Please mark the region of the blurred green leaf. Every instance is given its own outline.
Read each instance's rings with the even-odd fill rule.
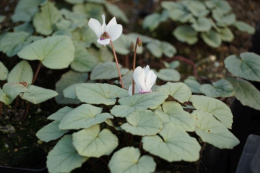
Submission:
[[[224,79],[222,79],[212,83],[212,85],[210,84],[204,84],[200,87],[200,91],[204,94],[211,97],[229,97],[233,95],[234,93],[233,87],[232,86],[230,82]]]
[[[233,24],[238,30],[246,32],[250,34],[254,34],[255,32],[255,28],[254,28],[246,23],[241,21],[237,21]]]
[[[228,77],[227,80],[231,83],[233,87],[235,92],[234,94],[235,96],[243,105],[251,107],[255,109],[260,110],[260,94],[259,90],[254,87],[251,83],[247,81],[242,79],[238,79],[230,77]]]
[[[31,21],[33,17],[38,10],[38,6],[45,1],[43,0],[19,0],[14,12],[14,15],[13,13],[12,18],[13,22],[18,22],[22,21],[27,22]]]
[[[0,38],[0,51],[4,52],[9,57],[11,57],[17,54],[23,47],[27,38],[28,38],[29,34],[30,33],[24,32],[16,32],[10,33],[12,32],[8,32],[6,33],[2,33],[2,34]]]
[[[179,81],[181,77],[178,71],[177,71],[173,69],[160,69],[160,71],[159,72],[155,72],[155,73],[159,79],[163,80],[164,81]]]
[[[201,36],[204,42],[210,46],[215,48],[220,46],[221,42],[221,38],[219,34],[215,31],[213,30],[209,30],[211,31],[201,33]]]
[[[56,102],[60,104],[76,104],[80,103],[80,101],[75,99],[65,98],[63,92],[64,89],[68,87],[73,85],[74,84],[81,83],[85,82],[88,78],[88,74],[86,73],[79,73],[72,71],[67,71],[69,72],[65,73],[62,75],[60,80],[55,84],[56,90],[59,94],[57,97],[55,97]],[[75,90],[74,93],[76,92]]]
[[[232,55],[226,58],[224,62],[225,64],[225,66],[228,70],[230,72],[234,75],[240,77],[244,78],[248,80],[256,81],[260,82],[260,56],[254,53],[248,52],[244,52],[246,53],[242,53],[239,55]]]
[[[173,34],[178,40],[182,42],[186,42],[191,45],[196,43],[198,40],[197,33],[191,26],[185,25],[181,25],[183,26],[178,26],[173,32]]]
[[[9,71],[8,70],[4,64],[0,61],[0,80],[6,80],[8,76]]]
[[[49,35],[53,32],[54,28],[54,24],[60,20],[62,16],[61,15],[59,11],[55,6],[54,3],[48,2],[48,3],[41,7],[41,12],[39,12],[34,16],[33,20],[33,24],[37,32],[43,35]]]

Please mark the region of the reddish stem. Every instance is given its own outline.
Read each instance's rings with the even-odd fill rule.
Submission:
[[[116,55],[112,41],[110,40],[111,47],[113,52],[117,67],[117,70],[118,72],[121,85],[122,88],[124,88],[124,87],[121,74],[119,67],[119,64],[117,59],[117,55]]]
[[[33,79],[32,84],[34,84],[37,78],[42,65],[41,61],[40,61],[37,68]]]
[[[136,59],[136,54],[137,48],[138,42],[137,44],[138,40],[138,38],[135,45],[134,55],[133,62],[133,73],[135,69]],[[135,86],[134,88],[135,83],[133,78],[132,83],[132,95],[134,95],[135,91]]]
[[[168,60],[178,60],[188,63],[186,64],[190,64],[193,68],[193,76],[194,74],[195,78],[198,78],[197,73],[196,64],[192,61],[184,57],[180,56],[176,56]]]
[[[36,70],[35,74],[33,78],[32,84],[34,84],[37,78],[42,65],[41,61],[40,61]],[[23,121],[27,118],[29,111],[30,106],[30,102],[27,101],[26,110],[25,114],[22,120]]]

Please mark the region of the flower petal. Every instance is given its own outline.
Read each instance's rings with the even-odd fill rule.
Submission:
[[[147,77],[148,73],[150,70],[150,68],[148,64],[144,69],[145,77]]]
[[[132,85],[130,85],[128,91],[128,92],[131,97],[132,93]],[[134,90],[135,94],[140,92],[136,84],[135,87],[135,92]]]
[[[98,38],[100,38],[100,37],[103,33],[102,32],[101,25],[98,20],[91,18],[88,23],[88,26],[94,31]]]
[[[107,25],[105,31],[108,32],[108,30],[109,30],[111,26],[117,25],[116,19],[114,16]]]
[[[145,85],[147,90],[150,91],[151,91],[151,89],[155,82],[157,78],[156,74],[152,71],[150,70],[147,75],[146,78]]]
[[[102,15],[103,25],[102,23],[101,30],[101,35],[105,32],[106,26],[105,19],[105,15]]]
[[[145,81],[143,80],[145,80],[145,76],[144,71],[139,65],[134,71],[133,76],[133,78],[138,88],[143,91],[146,91]]]
[[[123,25],[117,24],[112,26],[111,26],[107,32],[110,37],[112,41],[114,41],[119,38],[122,33],[122,29],[123,31],[122,26]]]
[[[99,39],[97,41],[98,43],[104,46],[108,45],[109,43],[110,45],[110,39],[108,38],[103,40]]]

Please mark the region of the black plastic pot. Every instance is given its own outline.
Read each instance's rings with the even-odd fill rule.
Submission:
[[[44,168],[37,169],[23,168],[10,167],[0,166],[0,172],[3,173],[48,173],[48,171],[46,167]]]

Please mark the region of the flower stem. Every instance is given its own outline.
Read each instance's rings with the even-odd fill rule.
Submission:
[[[42,65],[41,61],[40,61],[36,70],[35,74],[33,78],[32,85],[34,84],[36,80]],[[29,111],[30,106],[30,102],[27,101],[26,107],[26,111],[24,116],[22,120],[23,121],[27,118]]]
[[[133,73],[135,69],[136,59],[136,54],[138,42],[138,38],[135,45],[134,55],[133,62]],[[132,83],[132,95],[134,95],[135,91],[135,86],[134,88],[135,83],[133,78]]]
[[[112,41],[110,39],[110,42],[114,56],[116,62],[118,74],[119,74],[120,84],[121,82],[121,87],[124,88],[124,87],[121,74],[119,67],[119,65],[116,54],[114,48]]]
[[[197,71],[196,64],[192,61],[187,58],[180,56],[176,56],[170,59],[171,61],[174,60],[178,60],[188,63],[186,64],[190,64],[193,68],[193,76],[194,74],[195,78],[198,78],[197,73]]]
[[[33,79],[32,83],[33,85],[36,80],[42,65],[41,60],[39,63],[36,71]]]

